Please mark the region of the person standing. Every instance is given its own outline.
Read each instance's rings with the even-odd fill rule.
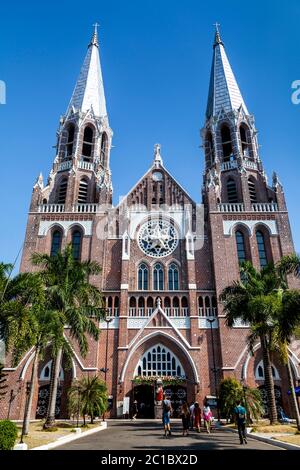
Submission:
[[[183,436],[188,436],[188,432],[190,419],[190,414],[188,406],[186,402],[182,404],[181,411],[181,415],[183,431]]]
[[[242,406],[240,400],[234,410],[235,418],[238,428],[238,432],[240,440],[240,444],[244,444],[243,443],[247,444],[246,433],[246,411],[245,407]]]
[[[201,410],[198,402],[195,402],[194,407],[194,425],[198,433],[199,431],[200,433],[201,421]]]
[[[162,409],[162,419],[164,427],[164,433],[165,437],[171,436],[170,422],[171,410],[172,412],[171,401],[168,399],[167,398],[165,393],[163,394]]]
[[[211,431],[211,425],[213,417],[212,414],[211,410],[207,402],[205,405],[203,409],[203,418],[205,427],[207,431],[207,433],[210,433]]]

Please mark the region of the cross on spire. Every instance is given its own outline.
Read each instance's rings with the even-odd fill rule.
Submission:
[[[94,30],[92,38],[90,42],[89,46],[94,45],[98,47],[99,46],[98,39],[98,27],[100,26],[98,22],[97,22],[93,24]]]
[[[218,44],[223,44],[222,39],[221,41],[220,33],[219,29],[220,23],[217,22],[212,25],[214,26],[216,30],[215,32],[215,36],[214,47]]]
[[[216,32],[220,33],[219,32],[219,26],[222,26],[217,22],[214,24],[212,25],[215,26],[216,30]]]

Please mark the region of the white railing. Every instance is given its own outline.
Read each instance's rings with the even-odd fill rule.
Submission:
[[[38,208],[38,212],[45,213],[54,213],[65,212],[65,205],[63,204],[40,204]]]
[[[72,160],[67,160],[69,161],[64,161],[58,164],[57,172],[58,170],[58,172],[67,170],[71,168],[72,166]]]
[[[221,167],[221,171],[224,171],[237,168],[237,162],[235,161],[227,161],[229,162],[224,162],[222,163],[220,169]]]
[[[117,308],[113,308],[109,307],[107,310],[108,312],[108,316],[111,317],[118,317],[119,315],[119,309]]]
[[[78,168],[86,170],[94,170],[94,164],[90,162],[86,162],[81,160],[78,163]]]
[[[245,209],[245,207],[243,203],[220,203],[222,204],[218,204],[218,211],[223,212],[243,212]]]
[[[99,205],[97,204],[86,203],[82,204],[74,204],[72,210],[73,212],[80,213],[91,213],[96,212],[98,211]]]
[[[189,311],[188,307],[184,307],[180,309],[179,307],[171,308],[172,307],[167,307],[163,309],[167,316],[170,317],[188,317],[189,315]],[[154,308],[140,308],[130,307],[129,310],[129,317],[137,317],[135,318],[147,317],[151,316],[154,310]]]
[[[257,170],[258,166],[257,168],[257,163],[253,162],[254,161],[244,160],[243,162],[243,166],[250,169]]]
[[[275,203],[253,203],[252,206],[252,211],[257,212],[274,212],[278,211],[278,205]]]
[[[215,307],[199,307],[198,310],[198,315],[201,317],[209,317],[216,316],[217,314],[217,308]]]

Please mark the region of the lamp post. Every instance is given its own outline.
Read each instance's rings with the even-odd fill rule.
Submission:
[[[104,372],[104,378],[105,384],[106,384],[108,368],[107,366],[108,362],[108,337],[109,323],[114,319],[108,315],[106,315],[104,319],[106,323],[107,327],[106,328],[106,344],[105,363],[105,367],[100,369],[101,372]],[[103,421],[105,421],[105,411],[103,414]]]
[[[213,365],[212,372],[213,370],[214,376],[215,393],[217,404],[217,412],[218,422],[220,422],[220,418],[219,403],[218,395],[217,376],[217,371],[215,359],[214,343],[213,332],[213,322],[217,319],[215,318],[207,318],[207,320],[210,324],[211,338],[212,347]]]

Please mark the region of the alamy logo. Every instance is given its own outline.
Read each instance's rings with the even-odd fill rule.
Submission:
[[[4,81],[0,80],[0,105],[3,104],[3,105],[6,104],[6,85]]]
[[[295,90],[292,94],[291,99],[292,103],[296,105],[299,105],[300,103],[300,80],[296,80],[292,83],[291,88]]]

